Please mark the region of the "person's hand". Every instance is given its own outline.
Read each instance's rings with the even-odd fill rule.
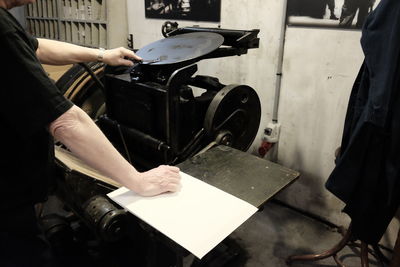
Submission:
[[[132,51],[123,47],[113,49],[105,50],[103,55],[103,59],[102,61],[107,64],[113,66],[120,66],[122,65],[127,66],[131,66],[134,64],[132,60],[140,61],[143,59],[142,58],[138,56]],[[131,60],[128,59],[133,59]]]
[[[166,192],[177,192],[180,188],[180,179],[179,168],[172,166],[161,165],[161,166],[139,174],[139,189],[137,193],[143,196],[152,196],[160,194]]]

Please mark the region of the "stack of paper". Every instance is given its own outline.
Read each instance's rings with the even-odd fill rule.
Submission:
[[[189,251],[200,259],[230,234],[238,227],[257,211],[257,208],[246,202],[215,187],[201,181],[187,174],[181,172],[181,178],[182,188],[179,192],[162,194],[154,197],[142,197],[124,187],[118,189],[108,194],[110,198],[142,220],[164,234]]]

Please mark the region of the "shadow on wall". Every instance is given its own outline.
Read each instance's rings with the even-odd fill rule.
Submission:
[[[330,222],[329,216],[331,215],[333,207],[326,195],[330,194],[325,187],[325,183],[328,178],[324,176],[322,180],[320,176],[316,175],[314,170],[308,171],[290,166],[288,167],[300,171],[300,178],[285,190],[279,193],[276,198],[296,208],[323,220],[334,224],[338,222]],[[296,159],[296,166],[305,166],[303,158],[304,156],[301,152],[300,147],[299,149],[294,150],[291,156]],[[337,207],[337,212],[340,213],[342,207]],[[319,164],[317,161],[314,166],[317,168]],[[327,211],[323,214],[319,213],[322,211]],[[333,156],[336,151],[332,151]],[[344,227],[348,226],[344,223]]]
[[[302,211],[304,211],[305,215],[310,214],[322,220],[330,223],[337,224],[337,222],[330,221],[329,215],[331,215],[333,206],[326,197],[325,192],[330,195],[330,193],[325,187],[325,183],[328,178],[323,179],[306,171],[298,170],[301,174],[300,178],[292,185],[288,189],[290,190],[284,190],[277,195],[276,198]],[[400,207],[379,243],[380,244],[389,249],[393,249],[399,232],[400,224]],[[296,164],[299,166],[304,166],[304,163],[298,149],[292,155],[297,159]],[[344,202],[342,207],[337,207],[337,214],[341,213],[350,224],[350,217],[341,211],[344,206]],[[324,214],[318,214],[317,211],[323,211],[325,210],[328,212]],[[338,226],[348,227],[348,224],[340,223]],[[303,253],[309,253],[309,251],[299,251]],[[334,151],[331,153],[336,153],[339,151]]]

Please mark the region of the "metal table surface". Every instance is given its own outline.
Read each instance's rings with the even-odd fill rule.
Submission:
[[[230,147],[219,145],[203,153],[189,159],[177,165],[182,171],[237,197],[257,207],[261,207],[264,203],[293,182],[300,176],[300,173],[272,162],[242,151]]]
[[[205,55],[215,50],[223,44],[224,40],[223,36],[219,34],[210,32],[194,32],[174,36],[162,39],[149,44],[139,49],[135,54],[146,60],[160,60],[150,64],[153,65],[161,65],[178,63],[191,60]]]
[[[259,208],[276,194],[285,188],[297,179],[300,175],[298,172],[264,159],[259,158],[253,155],[227,146],[220,145],[214,147],[203,153],[193,157],[177,165],[184,172],[254,205]],[[82,191],[85,188],[81,186],[86,184],[87,188],[95,188],[95,184],[108,185],[113,188],[117,188],[122,186],[104,177],[96,171],[88,167],[73,155],[67,151],[56,147],[56,156],[58,163],[59,161],[69,174],[72,170],[74,180],[81,177],[82,181],[78,179],[77,184]],[[158,257],[157,247],[156,243],[160,242],[175,253],[177,261],[176,266],[183,267],[183,259],[188,253],[187,251],[170,239],[144,223],[141,223],[143,229],[149,233],[150,239],[150,251],[146,258],[147,266],[156,267],[155,259]],[[232,252],[226,246],[221,246],[222,250],[216,248],[213,250],[229,258]],[[84,181],[88,183],[81,183]]]

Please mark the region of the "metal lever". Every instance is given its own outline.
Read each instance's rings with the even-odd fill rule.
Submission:
[[[143,64],[150,64],[155,63],[161,61],[160,57],[155,59],[150,59],[152,60],[145,59],[138,61],[140,60],[131,60],[134,62],[134,66],[133,64],[132,66],[128,68],[127,72],[130,73],[134,70],[133,69],[137,67],[138,65]]]
[[[139,62],[140,63],[152,64],[153,63],[159,62],[162,60],[160,58],[156,58],[156,59],[149,60],[145,60],[145,59]]]

